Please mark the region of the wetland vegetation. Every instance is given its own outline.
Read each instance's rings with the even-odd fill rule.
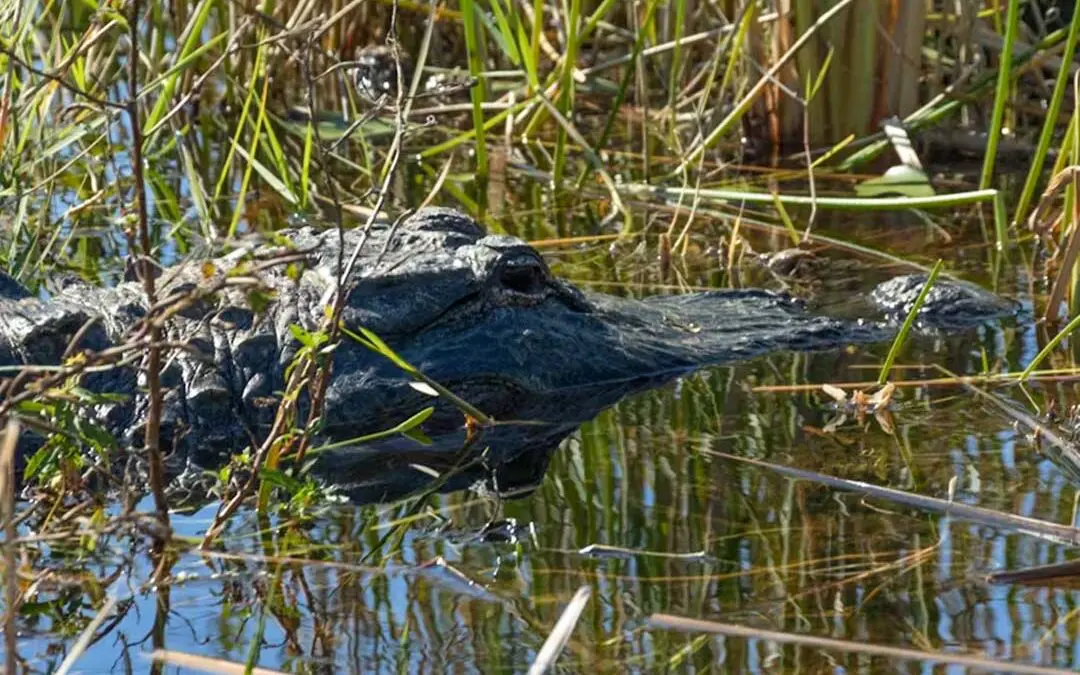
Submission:
[[[913,272],[972,283],[1018,303],[1018,316],[949,335],[911,320],[896,342],[815,353],[779,353],[701,371],[620,401],[583,425],[554,452],[515,466],[512,497],[483,487],[440,493],[446,475],[420,466],[415,495],[385,504],[352,503],[287,459],[307,452],[320,431],[319,403],[334,342],[358,339],[396,358],[373,334],[349,335],[330,311],[317,331],[300,330],[284,391],[274,392],[275,435],[181,485],[168,480],[164,368],[179,350],[159,322],[147,321],[115,350],[74,350],[53,367],[0,366],[0,512],[6,672],[648,672],[997,671],[1062,674],[1080,669],[1079,593],[1080,399],[1077,362],[1080,146],[1076,52],[1080,21],[1072,3],[1022,0],[562,0],[263,0],[166,1],[0,0],[0,272],[0,299],[22,287],[46,300],[79,283],[105,287],[135,279],[158,317],[182,309],[159,296],[157,268],[223,255],[289,227],[364,229],[432,203],[463,210],[489,230],[530,241],[558,275],[581,287],[629,297],[757,286],[795,295],[825,314],[859,316],[854,300],[888,277]],[[111,437],[81,413],[111,401],[86,379],[135,363],[149,403],[138,444]],[[423,391],[453,401],[470,444],[500,422],[401,363]],[[421,414],[384,433],[403,443],[427,443]],[[223,278],[208,269],[209,300],[228,285],[244,289],[250,266]],[[46,440],[31,457],[16,458],[16,439],[30,429]],[[273,297],[253,284],[246,298],[256,315]]]

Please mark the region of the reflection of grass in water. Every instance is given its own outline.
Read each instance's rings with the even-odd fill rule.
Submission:
[[[780,623],[800,631],[825,619],[887,638],[886,618],[905,615],[896,597],[915,590],[923,606],[923,634],[933,622],[925,607],[935,607],[933,583],[915,576],[932,576],[926,566],[939,560],[935,544],[915,555],[904,553],[920,534],[932,543],[939,540],[935,528],[886,504],[860,506],[858,498],[837,497],[827,490],[716,461],[707,466],[694,441],[742,454],[760,455],[833,474],[907,487],[891,438],[877,431],[845,430],[841,454],[822,450],[834,442],[803,435],[793,420],[807,421],[799,403],[786,396],[751,396],[708,385],[723,377],[703,383],[697,378],[680,388],[678,400],[668,390],[639,396],[584,428],[580,444],[572,444],[553,467],[542,497],[552,510],[532,513],[537,522],[564,523],[560,531],[549,536],[560,543],[553,570],[533,573],[537,592],[546,595],[568,592],[581,577],[581,565],[612,600],[618,610],[620,597],[634,601],[634,617],[657,611],[714,616],[753,622],[760,614],[786,616]],[[899,436],[915,448],[914,457],[928,489],[942,494],[954,469],[938,459],[967,436],[969,426],[986,413],[964,420],[950,419],[950,409],[965,409],[962,398],[933,415],[899,412]],[[1005,562],[987,560],[978,536],[966,538],[953,530],[947,546],[960,575],[973,560],[985,568]],[[613,560],[574,562],[574,550],[594,542],[640,550],[641,556]],[[711,567],[655,558],[648,551],[687,552],[704,550],[723,562]],[[596,642],[617,641],[623,630],[598,618]],[[865,479],[860,469],[872,457],[866,453],[885,453],[885,465]],[[974,461],[993,476],[999,455],[991,450]],[[660,656],[662,637],[649,632],[650,648]],[[715,401],[731,402],[731,414],[717,416]],[[750,567],[734,573],[727,570],[740,564]],[[861,457],[846,454],[862,445]],[[1058,504],[1070,501],[1067,495],[1058,494]],[[622,467],[618,476],[605,468]],[[765,597],[745,605],[747,597]],[[970,547],[960,557],[960,544]]]

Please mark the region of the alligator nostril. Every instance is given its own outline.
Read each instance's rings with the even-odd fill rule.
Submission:
[[[540,266],[533,264],[508,265],[503,268],[500,274],[500,282],[504,288],[518,293],[532,295],[539,294],[545,286],[545,275],[543,270]]]

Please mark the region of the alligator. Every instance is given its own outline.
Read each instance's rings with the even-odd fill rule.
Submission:
[[[477,431],[451,402],[434,398],[390,360],[348,337],[334,348],[319,440],[337,443],[387,429],[434,404],[435,411],[421,426],[429,444],[401,435],[359,445],[346,443],[319,456],[314,471],[360,501],[391,499],[415,486],[418,466],[442,470],[459,462],[463,446],[484,449],[484,474],[508,487],[516,475],[535,475],[559,443],[580,425],[628,394],[651,388],[705,366],[742,361],[780,350],[814,351],[891,339],[925,283],[923,275],[898,276],[876,287],[869,299],[878,316],[854,320],[817,315],[793,296],[765,290],[719,290],[639,299],[588,292],[554,276],[537,250],[518,238],[489,234],[472,218],[447,208],[425,208],[402,220],[344,232],[306,227],[284,230],[210,261],[181,262],[160,271],[159,296],[196,298],[163,319],[167,354],[161,378],[164,393],[161,441],[173,475],[188,467],[214,467],[268,434],[289,365],[300,347],[296,327],[315,331],[337,295],[339,266],[358,250],[341,315],[344,327],[371,331],[422,373],[497,421]],[[0,276],[0,367],[0,377],[22,366],[57,364],[76,353],[94,354],[127,340],[149,313],[140,283],[127,281],[103,288],[76,281],[47,296],[32,294],[9,277]],[[97,404],[89,413],[116,438],[120,447],[139,447],[146,419],[147,401],[137,362],[84,375],[81,384],[88,391],[125,395]],[[938,281],[920,310],[919,323],[927,330],[956,330],[1015,313],[1015,305],[965,282]],[[19,442],[22,454],[41,444],[35,431]],[[254,264],[289,253],[292,265]],[[450,490],[476,479],[475,471],[447,484]],[[253,283],[269,301],[252,304]]]

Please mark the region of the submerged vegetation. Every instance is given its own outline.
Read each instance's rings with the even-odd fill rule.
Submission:
[[[0,366],[0,499],[6,672],[171,670],[402,671],[642,670],[882,669],[912,662],[1051,674],[1079,669],[1080,596],[1066,585],[1075,568],[1021,569],[1076,558],[1080,496],[1076,329],[1080,328],[1080,135],[1079,14],[1070,2],[857,0],[565,0],[189,2],[0,0],[0,272],[0,299],[19,286],[47,298],[74,284],[106,286],[137,279],[149,316],[125,343],[103,351],[69,350],[61,366]],[[530,463],[531,496],[509,500],[482,488],[442,495],[451,473],[416,467],[428,483],[408,499],[380,506],[352,504],[305,471],[319,444],[334,345],[354,340],[399,366],[421,393],[453,404],[471,445],[500,422],[402,359],[376,333],[342,328],[345,293],[337,293],[317,329],[289,327],[298,345],[273,408],[273,433],[220,467],[170,480],[163,372],[177,350],[164,321],[190,304],[239,288],[256,314],[274,297],[253,280],[261,264],[303,274],[300,255],[245,259],[228,275],[210,267],[196,292],[163,296],[162,267],[233,253],[286,227],[371,228],[427,204],[449,205],[543,250],[562,277],[609,292],[632,295],[768,285],[841,314],[870,281],[913,269],[932,273],[895,344],[823,354],[783,354],[705,372],[623,402],[588,424],[553,458]],[[1021,301],[1021,317],[951,338],[920,330],[918,308],[935,279],[965,279]],[[149,403],[144,427],[116,439],[82,412],[115,402],[85,381],[136,364]],[[355,444],[398,437],[423,444],[431,407]],[[44,440],[30,457],[17,457],[17,439],[32,431]],[[985,577],[1006,568],[1056,586],[1030,589],[1028,576]]]

